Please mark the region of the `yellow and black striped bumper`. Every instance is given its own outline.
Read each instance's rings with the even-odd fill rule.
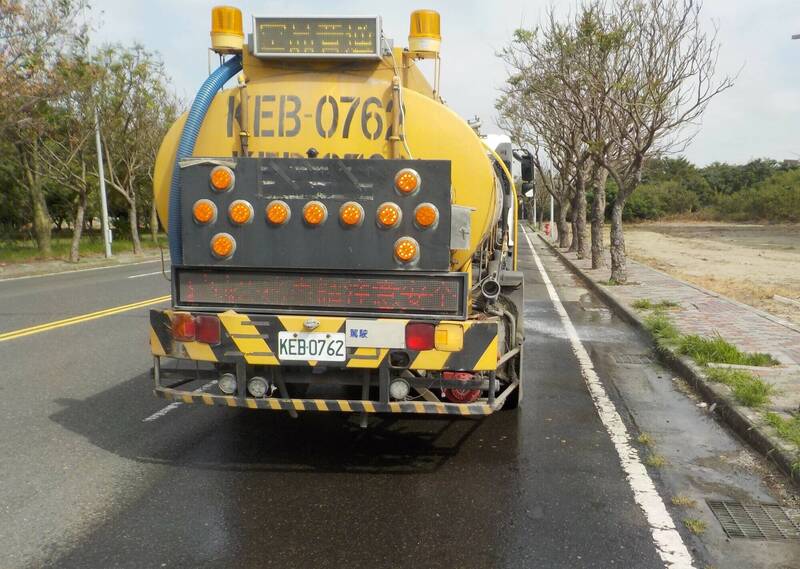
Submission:
[[[206,405],[280,411],[304,411],[362,413],[397,413],[430,414],[457,416],[483,416],[491,414],[503,404],[501,398],[493,405],[483,402],[468,404],[460,404],[440,402],[410,401],[381,403],[376,401],[360,400],[302,399],[256,398],[214,395],[197,391],[188,392],[159,386],[155,391],[156,395],[165,399],[190,404],[201,404]]]
[[[252,316],[231,311],[219,314],[222,332],[221,342],[214,346],[198,342],[178,342],[172,337],[171,324],[172,310],[150,310],[150,340],[152,353],[157,356],[221,363],[234,363],[243,361],[251,365],[278,366],[282,365],[277,356],[278,333],[282,331],[305,332],[304,324],[310,317],[320,322],[314,332],[345,332],[347,317],[287,316]],[[410,364],[408,368],[414,370],[495,371],[498,357],[498,325],[496,320],[468,320],[464,321],[442,321],[436,323],[463,327],[463,345],[456,351],[436,350],[415,351],[397,346],[408,355]],[[376,369],[385,363],[392,347],[373,348],[357,347],[346,347],[346,361],[337,363],[325,362],[326,367],[339,367],[357,369]],[[314,366],[318,363],[313,361],[304,362],[293,361],[289,364]],[[384,320],[404,326],[407,320],[397,319]]]

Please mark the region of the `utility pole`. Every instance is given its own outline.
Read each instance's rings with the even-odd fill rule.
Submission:
[[[107,202],[101,141],[99,119],[97,109],[95,109],[95,129],[96,147],[98,162],[98,171],[100,195],[101,207],[101,221],[104,245],[106,259],[112,257],[111,244],[111,232],[109,227]]]

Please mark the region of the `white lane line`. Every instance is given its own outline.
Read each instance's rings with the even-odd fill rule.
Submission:
[[[158,262],[162,262],[160,258],[151,260],[143,261],[132,263],[125,263],[98,267],[70,270],[40,274],[22,276],[5,278],[0,278],[0,283],[21,280],[45,277],[66,275],[91,271],[128,267]],[[167,256],[164,260],[168,260]]]
[[[126,277],[129,279],[139,278],[144,277],[156,275],[163,275],[162,271],[155,271],[157,272],[152,272],[148,273],[133,275]]]
[[[142,418],[142,422],[151,422],[156,420],[164,416],[184,404],[183,402],[173,402],[155,413],[143,419]],[[195,393],[205,391],[216,383],[216,380],[207,383],[195,390]]]
[[[558,296],[556,291],[524,227],[523,231],[551,300],[571,343],[572,350],[578,360],[582,374],[600,418],[617,452],[621,464],[634,495],[635,500],[645,515],[656,548],[666,567],[675,568],[687,568],[694,567],[691,556],[675,526],[674,522],[636,450],[631,444],[631,438],[623,421],[607,393],[594,368],[591,358],[581,342],[574,326]]]

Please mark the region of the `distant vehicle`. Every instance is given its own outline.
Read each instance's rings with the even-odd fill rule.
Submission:
[[[522,396],[523,274],[517,270],[518,201],[512,171],[528,183],[507,139],[482,141],[469,125],[441,102],[438,87],[439,53],[439,14],[425,9],[412,13],[408,50],[399,48],[383,35],[380,17],[253,17],[253,32],[245,43],[240,11],[220,6],[212,11],[212,47],[224,61],[201,88],[188,114],[179,118],[165,137],[155,166],[154,185],[160,218],[168,228],[172,261],[172,309],[150,311],[151,339],[157,395],[181,402],[272,410],[360,412],[365,425],[368,413],[487,415],[499,409],[517,407]],[[420,59],[434,59],[436,72],[432,87],[415,63]],[[238,75],[239,85],[221,91],[225,82]]]

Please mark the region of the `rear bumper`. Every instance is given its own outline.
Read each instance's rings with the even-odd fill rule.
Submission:
[[[218,315],[221,323],[221,342],[216,345],[176,341],[172,338],[171,325],[172,311],[152,310],[150,337],[154,360],[155,396],[182,403],[290,412],[293,416],[304,411],[358,413],[363,415],[381,413],[430,414],[452,416],[486,416],[501,408],[509,394],[518,386],[517,380],[501,383],[496,376],[498,357],[498,322],[491,320],[438,323],[463,326],[463,343],[460,350],[431,350],[415,352],[402,346],[373,348],[346,346],[346,362],[278,361],[276,339],[280,331],[301,332],[307,316],[248,316],[231,311]],[[291,387],[305,383],[324,389],[340,386],[361,387],[361,398],[329,398],[327,393],[319,393],[320,398],[297,398]],[[392,400],[389,393],[390,382],[404,375],[410,379],[405,380],[419,393],[417,400]],[[480,398],[469,403],[452,403],[435,394],[444,389],[480,389]],[[253,398],[244,386],[253,376],[266,377],[273,389],[266,397]],[[225,395],[214,385],[222,371],[236,375],[237,387],[234,395]],[[315,318],[323,332],[343,332],[346,328],[346,318]],[[456,379],[448,379],[441,371],[468,372],[473,379],[463,383]],[[397,353],[407,354],[407,359],[402,367],[394,365]],[[163,368],[162,360],[176,363],[176,369]],[[406,320],[391,319],[396,325],[405,326]]]
[[[346,340],[346,362],[281,362],[278,358],[278,334],[283,331],[305,332],[304,324],[309,318],[319,322],[316,332],[345,332],[348,318],[340,317],[247,315],[229,311],[217,315],[221,323],[221,342],[214,346],[198,342],[180,342],[173,339],[171,328],[172,310],[150,310],[150,342],[153,355],[199,361],[234,364],[240,362],[260,366],[298,365],[370,369],[376,369],[391,362],[393,353],[401,354],[407,363],[397,368],[402,369],[437,371],[495,371],[498,358],[498,320],[439,321],[435,324],[445,324],[463,329],[463,342],[460,349],[436,349],[421,351],[407,349],[402,345],[390,345],[377,343],[377,347],[363,347],[361,342]],[[408,321],[403,319],[368,319],[404,327]]]
[[[484,403],[462,404],[440,402],[402,401],[404,402],[391,401],[387,403],[363,400],[325,399],[295,399],[265,398],[258,399],[245,397],[218,395],[194,391],[186,391],[162,387],[157,387],[154,394],[165,399],[190,404],[199,404],[211,406],[238,407],[250,409],[297,412],[309,411],[326,412],[367,413],[373,414],[380,413],[429,414],[457,416],[483,416],[488,415],[499,409],[501,405]]]

